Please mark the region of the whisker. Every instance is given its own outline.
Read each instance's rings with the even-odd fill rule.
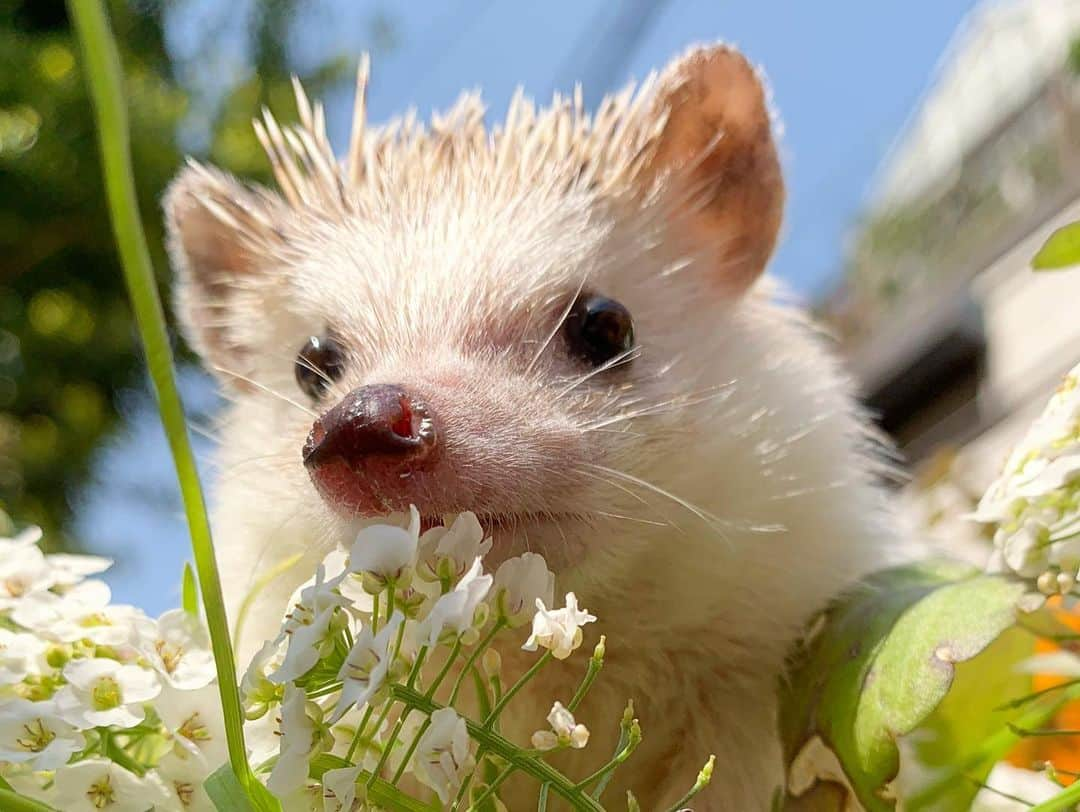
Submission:
[[[642,348],[637,346],[618,354],[608,361],[576,379],[565,388],[557,392],[554,399],[557,401],[595,376],[616,367],[634,360],[642,355]]]
[[[220,366],[216,366],[212,368],[218,372],[225,374],[247,383],[266,393],[271,395],[296,408],[313,418],[317,419],[320,417],[317,413],[271,388],[249,377]]]

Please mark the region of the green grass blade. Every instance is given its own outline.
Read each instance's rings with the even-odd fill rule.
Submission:
[[[127,119],[118,53],[100,0],[69,0],[68,5],[83,57],[83,66],[96,116],[108,204],[128,290],[145,353],[147,366],[157,397],[162,422],[171,449],[190,530],[194,558],[211,637],[226,728],[230,761],[234,773],[253,798],[262,794],[245,756],[241,705],[236,680],[236,670],[206,510],[175,377],[172,354],[165,325],[165,320],[140,219],[132,175]]]

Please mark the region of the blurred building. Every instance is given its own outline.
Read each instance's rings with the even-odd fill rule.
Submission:
[[[997,471],[1008,448],[1040,409],[1064,372],[1080,359],[1080,271],[1033,273],[1028,262],[1053,228],[1080,217],[1080,0],[991,0],[976,7],[957,31],[940,62],[931,85],[881,166],[866,210],[851,239],[846,280],[824,305],[872,407],[915,467],[941,474],[941,449],[961,465],[976,494]]]

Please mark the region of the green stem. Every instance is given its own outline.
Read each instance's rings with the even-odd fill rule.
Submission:
[[[955,782],[977,768],[1000,760],[1021,738],[1008,725],[987,738],[972,752],[957,759],[930,783],[906,800],[905,809],[912,812],[929,807],[943,794],[953,787]],[[1017,718],[1014,724],[1024,728],[1034,727],[1042,724],[1068,703],[1080,697],[1080,685],[1075,685],[1065,691],[1052,702],[1031,709]]]
[[[709,759],[698,775],[694,784],[686,794],[672,805],[667,812],[678,812],[686,808],[688,803],[710,783],[715,763],[715,755],[710,755]]]
[[[514,765],[508,764],[473,802],[469,810],[478,808],[484,802],[494,795],[498,788],[512,773],[514,769]]]
[[[1029,812],[1063,812],[1075,810],[1080,802],[1080,781],[1077,781],[1053,798],[1030,807]]]
[[[112,35],[100,0],[69,0],[68,6],[83,54],[86,78],[95,109],[107,197],[125,279],[144,348],[147,366],[157,397],[162,423],[170,444],[191,535],[192,548],[207,619],[219,685],[231,768],[239,781],[254,798],[263,795],[247,761],[243,735],[243,715],[236,679],[236,669],[208,519],[181,401],[175,380],[172,354],[136,198],[129,149],[128,127],[119,60]]]
[[[640,743],[641,737],[640,727],[635,719],[631,725],[625,745],[605,764],[588,777],[577,783],[578,789],[584,789],[594,782],[602,779],[614,772],[616,768],[626,761]]]
[[[0,789],[0,808],[7,812],[58,812],[53,807],[38,801],[19,794],[13,791],[5,789]]]
[[[549,793],[551,784],[545,782],[541,787],[539,791],[537,812],[546,812]]]
[[[603,807],[594,799],[581,791],[564,775],[555,768],[534,756],[521,754],[521,749],[486,726],[464,719],[467,729],[472,739],[503,760],[514,765],[515,769],[543,783],[550,783],[553,790],[570,802],[575,809],[590,812],[603,812]],[[403,703],[430,715],[443,707],[426,696],[397,684],[391,688],[394,697]]]
[[[476,646],[466,661],[459,673],[447,702],[448,705],[453,705],[457,697],[465,677],[477,659],[483,652],[497,633],[505,626],[505,619],[499,618],[489,632]]]
[[[444,665],[429,688],[426,693],[427,698],[431,699],[451,668],[459,654],[461,649],[461,642],[459,637],[456,641]]]
[[[548,663],[553,656],[551,651],[547,650],[541,658],[517,680],[514,684],[499,700],[482,725],[486,728],[490,728],[498,718],[500,713],[518,691],[522,689],[526,683],[534,677],[544,665]]]
[[[359,745],[367,724],[375,708],[369,704],[354,734],[346,755],[346,760],[352,762],[355,752]]]
[[[572,714],[584,699],[603,666],[603,659],[605,651],[605,638],[603,634],[589,661],[586,674],[574,695],[566,707]]]
[[[423,735],[431,724],[430,717],[424,720],[406,751],[390,783],[396,785],[406,770],[409,761],[418,746],[419,742]]]

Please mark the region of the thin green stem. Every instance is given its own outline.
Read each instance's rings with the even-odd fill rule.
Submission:
[[[677,801],[669,808],[668,812],[678,812],[686,808],[688,803],[710,783],[715,763],[715,755],[710,755],[709,759],[700,772],[694,784],[687,792],[684,796]]]
[[[494,795],[498,788],[512,773],[514,769],[514,765],[508,764],[495,778],[479,796],[471,804],[470,809],[476,809],[485,801]]]
[[[605,764],[576,785],[580,789],[585,789],[595,781],[599,781],[614,772],[616,768],[626,761],[640,743],[641,735],[637,720],[633,720],[625,745]]]
[[[1014,747],[1020,737],[1009,726],[1005,726],[986,739],[971,752],[958,758],[931,782],[906,800],[905,808],[911,812],[930,807],[943,794],[970,772],[984,765],[995,763]],[[1031,709],[1017,718],[1013,726],[1029,728],[1042,724],[1068,703],[1080,698],[1080,685],[1074,685],[1050,702]]]
[[[466,675],[477,659],[487,647],[495,636],[506,625],[504,618],[499,618],[488,633],[475,647],[466,660],[458,675],[447,703],[449,705],[453,705],[458,695],[464,679]]]
[[[503,760],[514,765],[515,769],[542,783],[550,783],[554,791],[569,801],[575,809],[590,812],[602,812],[603,808],[596,800],[579,790],[566,776],[550,765],[535,756],[523,754],[520,748],[486,726],[465,719],[466,728],[472,739]],[[429,715],[443,707],[426,696],[402,686],[392,686],[392,694],[400,701]]]
[[[538,798],[538,803],[537,812],[546,812],[549,793],[551,785],[548,783],[541,784],[541,786]]]
[[[484,728],[490,728],[498,718],[503,709],[515,695],[530,680],[552,659],[552,652],[548,649],[541,658],[521,676],[507,692],[500,698],[495,706],[483,723]]]
[[[265,797],[247,761],[243,735],[243,713],[236,681],[236,669],[208,519],[181,400],[175,380],[172,354],[145,236],[140,221],[129,151],[128,127],[119,60],[113,38],[100,0],[69,0],[68,7],[83,53],[85,73],[96,116],[107,197],[125,279],[144,348],[147,366],[157,397],[162,422],[171,449],[190,531],[192,548],[216,666],[230,761],[235,776],[253,798]]]
[[[355,753],[360,743],[363,734],[374,710],[373,706],[369,705],[366,710],[359,724],[358,725],[346,754],[346,760],[352,762]]]
[[[431,724],[430,717],[424,720],[406,751],[391,781],[395,786],[406,770],[409,761],[418,746],[420,740],[423,735]]]
[[[1029,812],[1063,812],[1075,810],[1080,802],[1080,781],[1077,781],[1053,798],[1035,805],[1030,808]]]
[[[460,637],[455,643],[445,663],[426,693],[427,698],[431,699],[442,682],[445,678],[459,654],[461,649]]]
[[[584,699],[603,666],[606,639],[602,634],[600,640],[590,658],[585,676],[574,695],[566,707],[572,714]]]

